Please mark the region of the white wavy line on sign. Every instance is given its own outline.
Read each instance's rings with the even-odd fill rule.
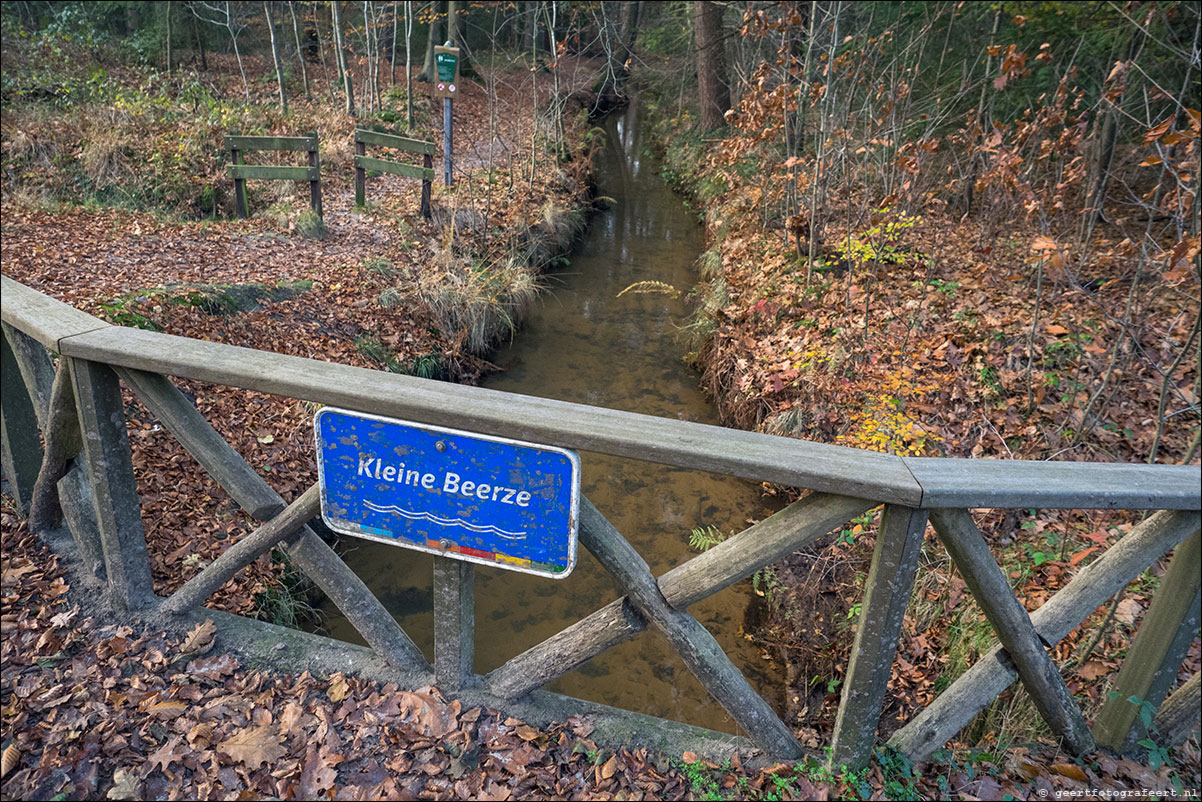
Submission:
[[[365,500],[362,505],[373,511],[383,513],[393,513],[410,520],[427,520],[444,527],[452,527],[459,526],[478,533],[492,533],[509,540],[525,540],[526,532],[512,532],[490,525],[485,526],[477,525],[461,519],[443,518],[428,512],[413,512],[394,505],[377,505]]]

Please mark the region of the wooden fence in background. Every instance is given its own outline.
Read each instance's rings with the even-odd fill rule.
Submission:
[[[420,210],[424,218],[430,219],[432,215],[431,204],[432,182],[434,178],[433,155],[437,149],[434,143],[417,140],[391,134],[361,129],[356,129],[354,134],[355,144],[355,193],[357,206],[364,206],[366,202],[366,171],[372,171],[422,179]],[[367,144],[421,154],[424,162],[421,167],[366,156]]]
[[[230,152],[232,164],[227,165],[227,174],[234,180],[236,211],[239,217],[246,218],[248,214],[245,185],[246,179],[309,181],[311,209],[320,217],[322,213],[322,203],[318,136],[316,131],[310,131],[303,137],[255,136],[226,135],[223,146]],[[254,151],[280,151],[305,152],[307,156],[307,166],[298,167],[267,165],[248,165],[243,163],[243,154]]]
[[[519,698],[651,626],[666,637],[689,668],[757,746],[776,758],[799,759],[803,747],[687,608],[839,528],[850,519],[884,505],[834,734],[832,763],[858,768],[870,758],[928,521],[996,631],[998,644],[889,740],[905,755],[921,760],[943,745],[1017,678],[1029,692],[1048,725],[1072,753],[1127,743],[1140,724],[1140,705],[1160,706],[1198,629],[1200,469],[1189,466],[908,458],[427,380],[110,325],[4,277],[3,282],[3,465],[18,500],[36,520],[58,502],[81,555],[106,581],[114,609],[133,615],[150,610],[182,615],[198,607],[237,571],[277,544],[330,597],[378,654],[398,670],[432,677],[447,692],[481,687],[499,701]],[[199,413],[168,376],[248,389],[388,417],[806,488],[813,491],[785,509],[659,577],[588,499],[581,499],[580,540],[618,581],[624,595],[483,676],[473,674],[473,566],[436,556],[434,573],[435,659],[432,667],[387,610],[307,523],[319,513],[319,492],[314,486],[287,505]],[[121,397],[122,381],[260,525],[167,599],[153,594]],[[968,511],[975,508],[1156,510],[1031,615],[1020,603]],[[1177,549],[1117,679],[1117,699],[1103,708],[1092,731],[1047,651],[1152,563]],[[1197,676],[1164,704],[1177,717],[1197,697]],[[47,352],[59,354],[56,371]]]

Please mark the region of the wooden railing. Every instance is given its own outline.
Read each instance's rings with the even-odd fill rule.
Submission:
[[[687,608],[882,504],[884,508],[835,729],[832,760],[836,765],[861,766],[870,757],[928,520],[997,633],[999,644],[889,740],[914,760],[929,756],[1018,678],[1068,750],[1082,754],[1098,743],[1121,747],[1142,724],[1130,696],[1155,707],[1165,698],[1199,626],[1199,467],[907,458],[432,381],[111,325],[3,278],[4,472],[35,527],[53,526],[59,506],[83,559],[105,577],[114,609],[182,615],[198,607],[237,571],[277,544],[331,598],[377,653],[397,670],[434,678],[446,692],[481,688],[501,700],[516,700],[650,626],[664,635],[694,674],[758,746],[775,757],[799,758],[803,748]],[[432,667],[384,607],[307,523],[320,509],[316,486],[287,506],[166,377],[170,376],[227,385],[395,418],[806,488],[813,492],[783,510],[659,577],[591,502],[580,500],[579,539],[619,583],[625,595],[481,677],[473,672],[473,567],[447,558],[435,557],[435,662]],[[127,385],[260,526],[165,600],[153,594],[118,382]],[[1083,570],[1039,609],[1028,616],[967,511],[976,507],[1157,510]],[[1117,698],[1102,709],[1092,733],[1048,650],[1145,569],[1176,546],[1175,554],[1116,681]],[[1178,712],[1199,687],[1195,677],[1165,705]],[[56,372],[46,352],[60,355]]]
[[[434,178],[433,155],[437,149],[434,143],[403,137],[398,135],[356,128],[354,136],[355,144],[355,194],[357,206],[364,206],[366,202],[366,184],[367,170],[421,179],[420,213],[427,219],[432,217],[431,201],[432,183]],[[421,167],[412,165],[368,157],[366,149],[367,144],[420,154],[424,160]]]
[[[247,179],[307,181],[310,186],[310,202],[312,211],[320,217],[322,213],[322,203],[318,133],[310,130],[304,137],[252,136],[228,135],[224,138],[224,146],[230,153],[232,163],[227,166],[227,173],[234,182],[236,214],[244,219],[248,216],[245,183]],[[248,165],[243,163],[243,154],[255,151],[276,151],[305,152],[307,166]]]

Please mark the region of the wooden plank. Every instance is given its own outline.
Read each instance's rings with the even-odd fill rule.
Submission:
[[[60,505],[69,530],[76,543],[82,562],[95,577],[104,579],[104,564],[86,459],[72,462],[67,474],[58,484]],[[47,348],[28,335],[6,324],[0,324],[11,346],[26,388],[34,388],[30,394],[35,401],[34,408],[40,426],[45,430],[56,371],[50,361]]]
[[[580,499],[579,538],[621,585],[637,610],[663,634],[691,672],[755,743],[771,755],[792,759],[802,758],[804,752],[790,730],[751,686],[708,631],[690,615],[669,605],[649,567],[638,553],[583,495]]]
[[[807,496],[762,521],[665,573],[659,580],[660,586],[670,605],[678,609],[686,609],[693,604],[750,576],[762,568],[823,537],[843,524],[877,506],[874,500],[816,493]]]
[[[111,327],[108,323],[34,290],[3,275],[0,279],[0,296],[4,300],[0,306],[0,320],[30,336],[52,351],[59,352],[59,341],[64,338],[82,333]]]
[[[313,135],[301,137],[257,136],[247,136],[231,135],[224,138],[224,150],[255,151],[309,151],[318,149],[318,142],[317,137]]]
[[[437,684],[444,692],[455,693],[474,684],[474,566],[470,563],[445,557],[435,556],[434,562],[433,597],[435,645],[435,672]]]
[[[42,459],[42,451],[38,433],[38,416],[30,394],[27,389],[7,335],[0,339],[0,378],[4,391],[0,397],[0,460],[12,495],[23,514],[28,514],[36,495],[35,489]]]
[[[240,488],[240,495],[234,499],[254,520],[266,520],[280,507],[281,499],[227,442],[208,423],[188,398],[164,376],[128,368],[117,368],[117,373],[169,432],[186,432],[181,441],[188,451],[223,488]]]
[[[1093,750],[1095,746],[1089,727],[1057,667],[1047,652],[1025,609],[1014,595],[1005,576],[968,512],[964,510],[933,510],[930,516],[936,532],[961,572],[968,587],[1015,665],[1021,679],[1040,714],[1072,754],[1083,755]]]
[[[229,178],[245,180],[250,179],[281,180],[310,181],[318,180],[320,176],[317,170],[311,167],[231,164],[226,167]]]
[[[1050,644],[1057,643],[1155,560],[1192,534],[1199,531],[1200,514],[1193,511],[1163,511],[1153,515],[1077,574],[1067,586],[1031,615],[1031,621],[1043,642]],[[923,761],[947,742],[1017,678],[1017,673],[1001,645],[995,645],[979,661],[890,739],[889,744],[916,762]]]
[[[913,587],[927,522],[926,511],[889,505],[885,509],[877,538],[848,668],[842,688],[842,696],[835,726],[830,763],[833,768],[845,767],[855,772],[866,766],[873,753],[875,737],[895,659],[903,620]]]
[[[355,205],[362,208],[366,203],[366,174],[364,169],[358,161],[359,158],[365,156],[365,144],[361,141],[356,140],[355,146],[354,177]]]
[[[83,443],[84,456],[89,464],[93,499],[112,604],[119,613],[133,611],[150,604],[154,597],[137,488],[132,466],[124,410],[118,378],[110,368],[102,364],[67,358],[59,368],[71,371],[80,426],[84,434]]]
[[[62,519],[58,486],[69,470],[71,461],[79,454],[83,447],[71,371],[61,370],[56,373],[52,388],[49,410],[43,426],[45,452],[42,457],[29,514],[29,529],[38,534],[58,527]]]
[[[1139,715],[1141,705],[1130,702],[1132,696],[1156,709],[1168,693],[1199,629],[1202,594],[1199,568],[1202,564],[1202,532],[1196,533],[1179,546],[1127,653],[1111,690],[1116,695],[1103,705],[1095,720],[1095,732],[1098,744],[1123,752],[1149,736]]]
[[[1202,505],[1202,466],[1190,466],[1001,460],[979,459],[905,458],[904,462],[924,490],[922,507],[987,508],[1146,509],[1199,509]]]
[[[163,612],[172,615],[184,614],[199,606],[243,568],[284,540],[293,539],[309,521],[320,514],[320,485],[314,484],[283,511],[224,551],[215,561],[181,587],[164,602],[161,608]]]
[[[750,575],[760,568],[819,539],[848,520],[875,506],[875,502],[814,494],[801,500],[665,574],[658,579],[660,590],[670,605],[680,610]],[[624,597],[511,659],[488,675],[489,690],[503,698],[511,699],[524,695],[586,662],[612,646],[629,639],[645,628],[645,620]]]
[[[46,347],[29,335],[5,323],[0,323],[0,329],[11,350],[28,395],[33,403],[39,426],[43,426],[49,407],[55,371],[50,361]]]
[[[1175,748],[1181,746],[1187,738],[1198,733],[1200,724],[1198,711],[1202,705],[1202,674],[1196,672],[1186,682],[1169,696],[1159,710],[1153,724],[1156,740],[1163,748]]]
[[[311,131],[308,135],[312,142],[307,154],[308,164],[312,172],[312,176],[310,180],[310,194],[311,208],[320,219],[323,215],[320,170],[320,163],[317,142],[317,131]]]
[[[373,649],[388,663],[404,671],[428,672],[430,668],[424,656],[370,590],[333,550],[310,527],[304,526],[299,537],[284,548],[292,560],[334,603]]]
[[[432,181],[434,176],[434,170],[407,164],[392,162],[370,157],[355,155],[354,164],[357,169],[381,172],[407,177]]]
[[[899,457],[877,453],[696,423],[420,379],[412,377],[141,330],[115,327],[67,339],[61,346],[72,355],[163,374],[230,385],[370,413],[533,442],[539,442],[730,475],[911,506],[918,505],[922,492]]]
[[[435,143],[418,140],[397,135],[361,129],[355,129],[355,142],[395,148],[414,153],[434,155],[436,151]]]
[[[319,586],[384,660],[403,670],[430,671],[425,658],[375,596],[332,550],[307,525],[285,549],[297,566]],[[193,454],[205,454],[205,460],[215,469],[209,472],[234,500],[258,520],[272,519],[286,506],[281,498],[210,425],[173,385],[131,375],[145,394],[143,400],[164,426]]]

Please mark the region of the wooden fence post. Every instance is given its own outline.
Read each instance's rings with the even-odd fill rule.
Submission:
[[[1117,751],[1124,751],[1149,735],[1139,714],[1142,705],[1158,708],[1175,680],[1181,665],[1199,628],[1201,594],[1199,566],[1202,562],[1202,532],[1196,532],[1179,546],[1142,622],[1112,688],[1113,697],[1104,704],[1094,722],[1097,742]],[[1131,703],[1132,696],[1140,701]]]
[[[434,556],[434,584],[435,666],[436,682],[443,691],[453,694],[472,684],[474,652],[474,568],[470,563],[446,557]]]
[[[366,171],[356,160],[355,167],[355,202],[357,207],[364,207],[366,203]],[[355,149],[356,156],[366,156],[366,144],[356,134]]]
[[[28,513],[33,496],[42,456],[38,433],[38,418],[7,335],[2,337],[2,353],[0,357],[0,379],[5,390],[0,398],[0,432],[2,439],[0,446],[4,474],[9,483],[10,489],[23,515]]]
[[[310,180],[311,207],[318,217],[323,217],[322,206],[319,151],[318,131],[308,131],[307,136],[311,138],[311,145],[307,153],[309,167],[314,168],[315,174]]]
[[[431,199],[432,181],[423,177],[421,195],[421,202],[420,211],[424,218],[428,220],[432,218]],[[423,156],[423,169],[432,170],[433,166],[433,155],[426,152]]]
[[[90,467],[93,498],[112,602],[118,612],[130,611],[148,605],[153,600],[153,588],[129,443],[119,380],[111,368],[106,365],[65,357],[63,368],[71,371],[83,440],[83,453]]]
[[[245,219],[248,215],[246,194],[245,193],[245,180],[240,178],[234,178],[235,198],[235,210],[237,215],[241,218]],[[237,148],[230,148],[232,164],[242,164],[243,162],[241,151]],[[236,131],[230,135],[237,135]]]
[[[894,662],[902,623],[913,585],[927,522],[927,512],[894,505],[886,505],[877,538],[849,664],[834,732],[831,766],[858,770],[867,764],[873,753],[874,740]]]
[[[954,509],[937,509],[929,513],[936,532],[963,576],[968,587],[1008,653],[1034,704],[1055,735],[1063,739],[1066,749],[1076,755],[1086,754],[1096,748],[1093,738],[1081,712],[1057,667],[1047,652],[1028,613],[1015,596],[1006,578],[968,512]]]

